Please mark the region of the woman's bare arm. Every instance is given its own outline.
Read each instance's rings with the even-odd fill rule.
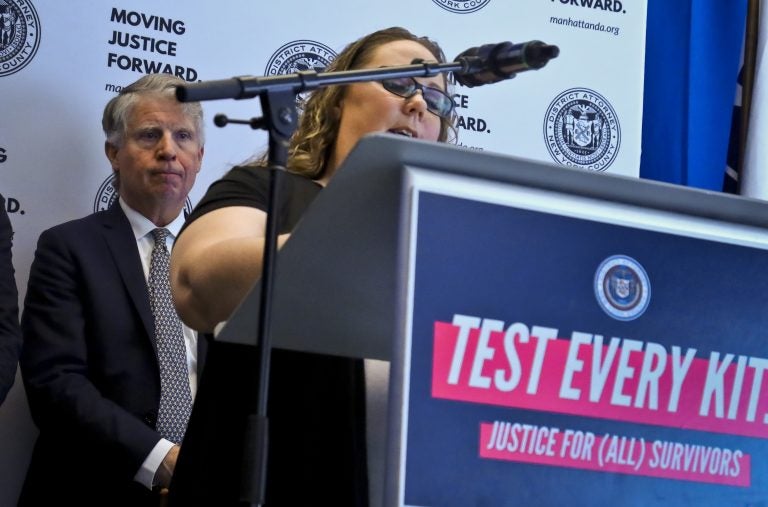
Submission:
[[[240,206],[220,208],[203,215],[187,226],[174,245],[171,260],[171,283],[174,301],[180,317],[188,326],[202,332],[211,332],[218,323],[227,319],[251,288],[261,274],[266,222],[266,213],[256,208]],[[278,246],[282,246],[289,234],[278,237]]]

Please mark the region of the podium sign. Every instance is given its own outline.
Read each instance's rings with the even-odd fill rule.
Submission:
[[[408,171],[410,222],[404,235],[408,245],[408,277],[403,339],[393,361],[393,406],[403,408],[391,421],[390,460],[386,505],[428,506],[507,505],[756,505],[768,498],[768,339],[768,311],[768,231],[763,224],[768,208],[754,203],[752,223],[741,222],[734,208],[746,204],[680,188],[647,186],[647,182],[616,180],[614,189],[587,194],[567,181],[531,187],[513,180],[502,182],[416,168]],[[634,195],[630,204],[618,196]]]

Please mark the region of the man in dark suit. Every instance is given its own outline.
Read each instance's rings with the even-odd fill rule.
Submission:
[[[4,400],[14,381],[21,344],[21,335],[18,319],[18,295],[14,275],[14,269],[12,263],[12,243],[13,231],[6,210],[4,197],[0,194],[0,405]]]
[[[21,367],[32,415],[40,431],[20,499],[20,505],[157,505],[172,476],[197,383],[197,372],[202,363],[204,340],[180,325],[167,292],[167,272],[158,275],[184,219],[182,209],[200,168],[203,155],[202,109],[199,104],[179,104],[173,92],[183,81],[168,75],[150,75],[125,88],[104,109],[105,152],[112,166],[120,198],[107,210],[54,227],[41,234],[30,275],[22,321],[24,340]]]

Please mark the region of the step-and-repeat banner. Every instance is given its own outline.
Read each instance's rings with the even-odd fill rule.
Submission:
[[[472,150],[493,151],[596,171],[639,175],[646,10],[646,0],[418,0],[309,2],[305,0],[270,2],[220,0],[213,5],[140,0],[93,3],[83,0],[0,0],[0,193],[4,194],[15,232],[13,256],[22,300],[37,238],[45,228],[108,207],[116,198],[100,125],[103,106],[121,88],[149,72],[169,72],[192,82],[246,75],[270,75],[326,66],[347,43],[369,32],[389,26],[401,26],[439,41],[449,60],[470,47],[506,41],[540,40],[560,47],[560,55],[541,70],[522,73],[514,79],[483,87],[456,86],[458,144]],[[258,100],[205,102],[207,133],[203,169],[190,196],[190,207],[201,197],[208,185],[231,167],[266,147],[266,135],[241,126],[214,128],[210,119],[219,112],[240,119],[261,115]],[[4,473],[0,478],[0,506],[15,502],[35,435],[18,376],[17,383],[0,411],[0,446]]]

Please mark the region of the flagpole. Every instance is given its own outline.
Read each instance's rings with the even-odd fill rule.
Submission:
[[[742,191],[744,162],[749,123],[756,70],[757,52],[760,12],[760,0],[748,0],[742,74],[741,115],[739,129],[739,141],[740,145],[738,150],[737,171],[739,175],[738,184],[740,195]]]

